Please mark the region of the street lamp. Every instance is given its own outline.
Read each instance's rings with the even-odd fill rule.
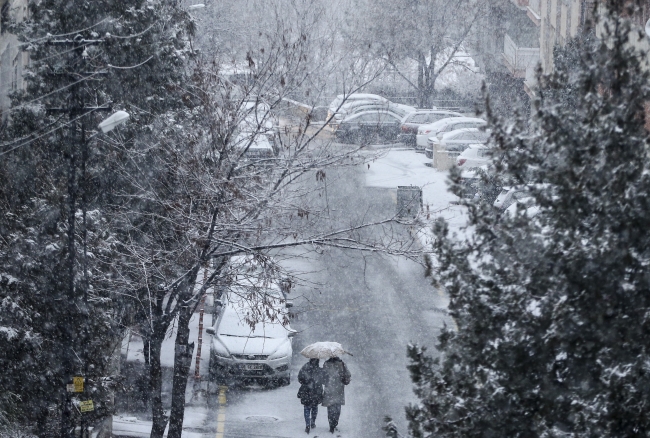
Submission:
[[[82,261],[83,273],[83,307],[85,314],[83,348],[83,367],[82,376],[76,377],[72,381],[76,383],[77,381],[84,382],[88,374],[88,349],[89,327],[88,288],[89,290],[87,271],[87,198],[86,163],[88,160],[88,144],[90,140],[96,136],[110,132],[116,127],[126,122],[130,116],[126,111],[117,111],[100,123],[97,127],[102,131],[86,138],[82,121],[82,151],[81,176],[83,188],[81,203],[83,231],[82,235],[83,249],[83,257]],[[94,407],[92,399],[80,403],[81,412],[92,411]],[[87,438],[87,421],[82,415],[80,437]],[[83,383],[77,388],[73,382],[72,392],[84,392]],[[75,211],[73,203],[71,211]]]
[[[104,133],[110,132],[117,126],[124,123],[130,118],[130,114],[122,110],[116,112],[101,122],[98,126],[102,131]]]

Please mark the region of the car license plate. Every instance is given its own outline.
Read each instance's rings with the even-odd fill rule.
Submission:
[[[263,364],[244,364],[244,369],[247,370],[263,370],[264,367]]]

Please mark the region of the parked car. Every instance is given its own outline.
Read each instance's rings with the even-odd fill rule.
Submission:
[[[463,151],[458,157],[456,162],[457,166],[466,169],[470,169],[490,164],[490,148],[484,144],[471,144],[468,148]]]
[[[237,151],[243,152],[242,159],[252,164],[261,165],[271,165],[276,154],[272,144],[266,134],[240,133],[236,138],[235,143],[235,147]]]
[[[379,139],[388,140],[392,140],[396,138],[399,125],[402,119],[399,115],[392,112],[380,110],[373,110],[351,115],[342,121],[335,133],[337,140],[344,142],[359,142],[357,143],[372,141]]]
[[[462,117],[462,114],[456,112],[443,110],[423,110],[419,109],[407,115],[403,121],[400,128],[401,130],[397,140],[407,145],[415,146],[418,128],[423,125],[432,123],[445,118],[456,117]]]
[[[437,136],[441,137],[444,133],[465,128],[478,128],[487,124],[485,120],[479,118],[467,117],[453,117],[442,119],[431,124],[419,126],[416,141],[416,150],[423,150],[426,148],[428,138]]]
[[[443,134],[441,138],[437,137],[430,137],[428,141],[428,145],[425,151],[426,156],[433,159],[433,167],[442,170],[447,170],[457,163],[457,157],[472,143],[486,143],[490,135],[489,131],[482,131],[476,128],[464,128]]]
[[[486,143],[490,135],[490,131],[481,130],[477,128],[463,128],[444,133],[442,136],[430,137],[427,141],[427,146],[425,150],[425,154],[427,158],[434,158],[433,154],[436,148],[439,150],[444,150],[458,152],[458,154],[468,148],[470,144],[479,143]]]
[[[274,289],[269,289],[264,299],[251,299],[245,290],[241,291],[236,288],[230,291],[215,303],[220,308],[215,324],[205,330],[212,336],[210,347],[209,379],[220,385],[231,385],[237,383],[258,383],[277,386],[286,386],[290,384],[291,376],[290,368],[293,354],[292,339],[296,332],[288,324],[286,304],[281,295]]]
[[[356,101],[347,106],[347,105],[334,115],[334,119],[330,123],[334,125],[338,125],[344,119],[354,114],[362,112],[381,110],[391,112],[403,118],[416,110],[415,108],[407,105],[398,104],[391,102],[376,102]]]
[[[480,178],[475,168],[470,170],[466,170],[461,173],[461,178],[460,182],[462,189],[462,197],[466,198],[470,198],[474,197],[478,190],[478,186],[480,183]],[[483,169],[487,172],[487,167]]]
[[[340,94],[329,104],[327,119],[328,120],[337,113],[343,111],[343,112],[347,111],[346,107],[360,101],[368,103],[387,103],[388,100],[376,94],[357,93],[346,95]]]
[[[535,198],[529,195],[528,196],[518,199],[513,202],[504,210],[504,214],[510,217],[510,218],[514,218],[519,215],[524,215],[530,219],[535,217],[539,213],[540,209],[539,205],[535,204]]]
[[[518,200],[522,200],[531,196],[527,186],[523,186],[507,187],[503,187],[493,204],[493,206],[502,211],[505,211],[511,205]]]

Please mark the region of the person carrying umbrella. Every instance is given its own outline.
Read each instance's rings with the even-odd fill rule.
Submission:
[[[351,375],[345,363],[337,356],[327,360],[323,365],[323,370],[326,376],[326,379],[322,405],[327,408],[330,432],[334,433],[335,429],[338,425],[339,418],[341,413],[341,406],[345,404],[345,394],[344,387],[350,383],[351,379]]]
[[[309,433],[311,429],[315,429],[315,422],[318,412],[318,405],[322,402],[323,396],[323,387],[325,375],[320,367],[318,358],[311,358],[300,370],[298,376],[298,380],[301,385],[298,393],[298,397],[304,406],[304,416],[306,424],[305,432]]]
[[[305,347],[301,352],[302,355],[309,358],[329,358],[324,364],[322,370],[325,378],[322,405],[328,409],[328,419],[331,433],[333,433],[338,425],[341,412],[341,406],[345,404],[345,400],[344,387],[350,383],[351,379],[351,375],[346,365],[340,358],[344,354],[351,354],[345,351],[340,343],[332,342],[318,342]]]

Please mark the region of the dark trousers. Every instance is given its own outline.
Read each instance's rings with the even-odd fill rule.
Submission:
[[[337,427],[339,419],[341,412],[341,407],[340,403],[335,405],[331,405],[327,407],[328,415],[328,419],[330,428],[334,428]]]
[[[306,426],[309,427],[315,424],[315,422],[318,412],[318,404],[313,404],[315,405],[304,405],[304,417],[306,422]]]

